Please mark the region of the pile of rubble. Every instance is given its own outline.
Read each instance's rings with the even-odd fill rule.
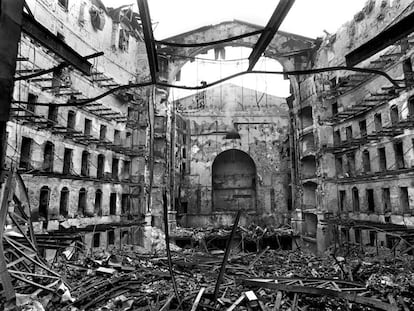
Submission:
[[[66,260],[62,257],[54,263],[53,268],[62,276],[62,280],[53,292],[41,291],[30,297],[23,295],[18,295],[18,303],[21,310],[71,310],[177,310],[286,310],[414,310],[414,257],[406,255],[401,257],[363,257],[347,258],[330,256],[318,257],[298,249],[289,251],[264,249],[259,253],[244,253],[234,249],[226,265],[225,273],[216,300],[213,295],[224,255],[217,251],[213,254],[195,250],[182,250],[174,252],[172,257],[174,274],[177,282],[180,296],[178,300],[174,295],[167,257],[159,253],[148,253],[138,247],[119,250],[103,251],[87,255],[79,253],[70,260]]]

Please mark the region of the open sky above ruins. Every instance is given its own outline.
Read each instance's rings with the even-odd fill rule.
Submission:
[[[260,0],[256,1],[246,0],[148,0],[151,17],[154,23],[154,37],[159,40],[201,27],[235,19],[244,21],[262,26],[265,26],[278,3],[278,0]],[[366,1],[362,0],[296,0],[288,15],[281,25],[281,30],[312,38],[323,37],[325,32],[334,33],[345,23],[351,20],[356,13],[362,9]],[[243,70],[247,69],[247,60],[250,50],[241,47],[226,48],[226,60],[221,62],[214,61],[214,55],[212,51],[206,55],[202,55],[193,62],[184,66],[181,72],[181,81],[176,84],[192,86],[199,85],[201,81],[211,82]],[[289,83],[282,76],[268,75],[245,75],[241,77],[230,80],[231,83],[274,95],[284,97],[290,96]],[[283,68],[276,60],[262,58],[254,69],[279,71]],[[117,7],[123,4],[133,4],[138,11],[136,0],[103,0],[107,6]],[[173,89],[169,96],[175,99],[190,95],[195,92],[183,90]],[[243,59],[234,63],[231,59]]]
[[[277,6],[278,0],[208,0],[148,0],[152,20],[157,23],[154,32],[156,39],[162,39],[203,26],[236,19],[264,26]],[[365,4],[365,0],[297,0],[281,26],[282,30],[314,38],[324,36],[324,30],[333,33],[343,24],[352,18]],[[107,6],[117,7],[123,4],[136,4],[136,0],[103,0]]]

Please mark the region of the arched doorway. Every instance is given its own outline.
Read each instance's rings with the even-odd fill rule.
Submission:
[[[213,209],[216,211],[228,211],[241,209],[246,210],[256,210],[256,167],[254,162],[248,154],[240,150],[232,149],[223,152],[216,157],[213,163],[212,170],[212,183]]]

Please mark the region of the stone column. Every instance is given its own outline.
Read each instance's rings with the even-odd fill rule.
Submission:
[[[292,212],[292,216],[291,225],[293,230],[293,234],[296,235],[302,235],[303,233],[303,225],[304,223],[301,209],[296,209]],[[297,242],[301,246],[301,239],[297,239],[296,242],[293,240],[292,241],[292,249],[296,249],[297,248]],[[294,237],[292,238],[295,239]]]
[[[330,244],[331,235],[329,231],[329,226],[328,224],[324,222],[325,218],[325,213],[321,211],[318,211],[317,214],[318,221],[317,226],[317,232],[316,236],[317,242],[317,253],[320,255],[324,253]]]
[[[151,213],[146,213],[145,216],[145,222],[146,222],[144,226],[144,238],[143,245],[146,250],[151,250],[152,246],[152,241],[151,243],[152,237],[151,238],[152,232],[152,228],[151,224],[152,220],[152,216]]]

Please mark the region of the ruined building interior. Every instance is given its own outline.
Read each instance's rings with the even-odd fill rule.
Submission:
[[[151,16],[153,2],[144,0],[122,3],[100,0],[0,0],[0,123],[2,150],[0,157],[0,310],[15,310],[341,310],[414,310],[414,2],[409,0],[360,0],[360,9],[333,33],[326,32],[315,38],[283,30],[284,20],[301,5],[299,0],[278,0],[262,26],[235,18],[201,26],[159,40],[153,35],[158,23]]]

